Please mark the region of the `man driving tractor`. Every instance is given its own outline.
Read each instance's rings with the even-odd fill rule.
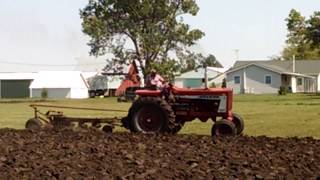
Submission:
[[[163,77],[157,73],[155,69],[152,69],[150,72],[150,74],[147,79],[147,86],[153,89],[159,89],[163,87],[165,81]]]

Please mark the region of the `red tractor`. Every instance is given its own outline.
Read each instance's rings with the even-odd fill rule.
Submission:
[[[42,113],[39,109],[40,107],[55,108],[62,108],[105,111],[124,111],[120,110],[86,108],[74,107],[68,107],[45,105],[31,105],[34,110],[35,117],[26,122],[26,127],[30,129],[41,128],[43,123],[53,126],[68,125],[75,123],[82,127],[87,123],[91,123],[93,127],[101,127],[101,124],[107,124],[101,129],[107,132],[111,132],[115,126],[122,126],[128,129],[132,132],[151,133],[164,133],[175,134],[182,128],[184,124],[197,118],[203,122],[207,122],[210,118],[214,123],[211,130],[212,136],[221,136],[241,134],[244,128],[244,123],[242,118],[238,115],[232,112],[233,93],[232,89],[224,88],[207,88],[207,75],[206,68],[204,78],[205,88],[199,89],[194,89],[178,88],[171,84],[167,84],[159,90],[154,87],[140,87],[140,81],[137,75],[137,66],[133,63],[126,78],[117,91],[118,95],[127,94],[128,88],[132,93],[133,103],[128,112],[127,116],[122,118],[120,123],[118,118],[105,118],[71,117],[65,116],[62,111],[54,111],[50,110],[46,113]],[[134,98],[137,94],[138,99]]]
[[[140,97],[134,101],[128,113],[127,117],[123,118],[122,121],[123,126],[133,132],[152,133],[166,133],[175,134],[181,129],[186,122],[191,121],[197,118],[204,122],[208,121],[210,118],[214,123],[211,132],[213,136],[217,136],[236,135],[242,133],[244,126],[243,120],[239,115],[232,112],[232,108],[233,94],[232,89],[224,88],[189,89],[176,87],[170,84],[161,90],[137,90],[136,94]],[[218,120],[219,116],[222,118]]]

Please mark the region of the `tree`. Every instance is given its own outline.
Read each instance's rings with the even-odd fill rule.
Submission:
[[[179,64],[181,65],[180,68],[180,72],[183,73],[192,70],[196,69],[198,66],[198,61],[203,58],[202,54],[190,52],[191,51],[188,51],[184,52],[179,52],[177,55],[179,60],[180,60]]]
[[[108,61],[113,64],[128,64],[133,60],[139,61],[143,73],[146,77],[152,67],[162,72],[171,76],[178,66],[178,62],[173,57],[178,53],[184,53],[188,47],[194,45],[196,41],[200,39],[204,36],[203,32],[197,29],[191,29],[189,25],[183,22],[183,15],[189,14],[195,16],[199,10],[195,0],[126,0],[90,0],[86,7],[80,11],[82,21],[83,32],[89,36],[90,40],[88,44],[91,48],[90,54],[96,56],[105,55],[111,53],[113,56]]]
[[[217,61],[216,57],[214,55],[210,54],[206,57],[205,57],[202,63],[203,64],[207,66],[216,67],[222,68],[223,66],[219,63],[221,62]]]
[[[310,18],[307,22],[307,34],[306,36],[308,41],[311,43],[313,49],[314,48],[319,48],[320,44],[320,11],[316,11]]]
[[[316,59],[320,59],[320,51],[318,47],[316,47],[313,40],[310,40],[310,38],[315,36],[309,32],[317,32],[314,29],[315,26],[310,25],[312,20],[313,23],[314,21],[312,17],[309,21],[297,11],[294,9],[292,9],[289,14],[288,18],[286,18],[288,34],[287,35],[286,46],[282,52],[282,58],[286,60],[291,60],[294,54],[297,60],[307,59],[311,60]],[[313,16],[316,17],[316,15]]]
[[[289,16],[287,19],[286,17],[288,34],[287,36],[288,38],[286,42],[291,45],[296,46],[298,46],[305,43],[305,37],[304,39],[306,28],[306,26],[305,17],[300,14],[299,12],[294,9],[292,9],[289,14]]]
[[[214,55],[210,54],[207,56],[206,57],[200,53],[195,53],[188,51],[187,53],[183,53],[183,54],[179,56],[181,67],[180,65],[181,71],[182,73],[196,69],[200,67],[209,66],[214,67],[218,67],[222,68],[223,67],[219,61],[218,61]]]

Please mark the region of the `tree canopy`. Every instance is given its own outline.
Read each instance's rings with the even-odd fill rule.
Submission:
[[[316,11],[309,19],[307,22],[307,31],[306,35],[307,39],[311,44],[313,48],[319,48],[320,44],[320,11]]]
[[[215,67],[223,67],[219,61],[218,61],[214,55],[210,54],[207,56],[202,55],[204,54],[199,53],[195,53],[188,51],[186,52],[188,53],[181,54],[180,61],[180,65],[181,63],[180,69],[181,73],[196,69],[196,68],[208,66]]]
[[[176,58],[179,58],[178,54],[186,53],[187,48],[195,44],[197,40],[201,39],[205,35],[200,29],[192,29],[189,25],[184,23],[183,19],[183,15],[190,15],[194,16],[198,13],[199,8],[194,0],[125,0],[89,0],[89,3],[80,12],[82,21],[83,32],[89,36],[90,40],[88,44],[91,48],[90,54],[96,56],[110,54],[114,55],[108,60],[114,64],[128,64],[133,60],[139,61],[144,75],[148,73],[151,68],[155,68],[170,76],[180,67]]]
[[[286,18],[288,34],[287,35],[286,46],[282,52],[282,58],[286,60],[291,59],[294,54],[297,60],[309,60],[320,59],[320,46],[319,48],[320,42],[320,12],[316,12],[308,19],[301,15],[301,13],[294,9],[292,9],[289,14],[288,18]]]

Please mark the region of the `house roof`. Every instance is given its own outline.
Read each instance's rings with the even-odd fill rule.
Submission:
[[[207,67],[208,70],[214,71],[222,73],[226,72],[228,69],[229,68],[225,68],[213,67]]]
[[[99,73],[97,72],[83,72],[81,73],[83,77],[87,82],[90,78],[92,78],[97,75],[99,75]]]
[[[281,73],[293,73],[293,61],[287,60],[288,61],[270,60],[268,61],[237,61],[232,68],[227,71],[229,72],[234,70],[232,69],[248,66],[246,65],[253,64],[258,65],[269,68]],[[295,73],[307,75],[318,75],[320,72],[320,60],[296,60],[295,63]]]
[[[0,80],[31,80],[35,79],[35,78],[37,74],[38,73],[0,73]]]
[[[80,71],[40,71],[37,75],[32,83],[31,82],[30,88],[87,88],[87,85]]]
[[[176,77],[175,79],[200,79],[204,78],[205,69],[203,68],[199,68],[195,70],[194,70],[181,74],[181,75]],[[220,68],[208,67],[207,70],[207,74],[208,78],[213,78],[222,73],[226,71],[226,69],[224,68]]]

